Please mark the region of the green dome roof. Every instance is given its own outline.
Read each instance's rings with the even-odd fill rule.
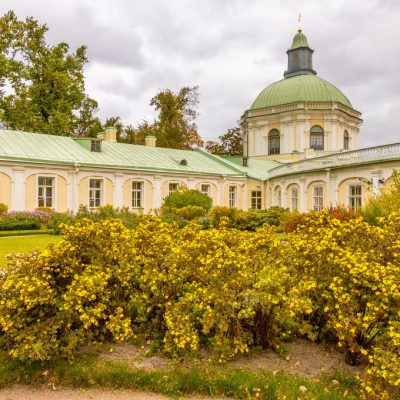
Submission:
[[[351,108],[353,108],[350,102],[344,94],[332,84],[312,74],[305,74],[286,78],[270,85],[261,92],[253,103],[250,109],[257,109],[276,106],[293,103],[304,102],[336,102]]]
[[[307,38],[301,31],[297,31],[299,32],[294,36],[292,45],[290,49],[291,50],[298,48],[306,47],[310,47],[308,45]]]

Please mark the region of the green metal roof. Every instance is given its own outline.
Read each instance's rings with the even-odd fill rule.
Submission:
[[[290,50],[297,49],[295,48],[309,47],[307,40],[307,37],[300,31],[297,33],[296,33],[293,39],[293,42],[291,47]]]
[[[202,151],[192,151],[152,147],[103,141],[101,152],[92,152],[72,138],[52,135],[5,130],[0,130],[0,160],[46,164],[69,165],[73,166],[77,164],[84,167],[106,168],[166,172],[211,175],[246,176],[246,173],[226,163],[221,162],[220,157],[216,157]],[[187,162],[187,166],[180,164],[184,158]]]
[[[243,156],[227,156],[222,158],[223,160],[238,169],[242,171],[246,172],[249,177],[259,180],[264,180],[268,178],[268,171],[283,164],[273,160],[268,160],[254,159],[249,157],[247,163],[247,167],[243,166]]]
[[[253,103],[250,109],[257,109],[276,106],[293,103],[304,102],[336,102],[351,108],[353,108],[350,102],[344,94],[332,84],[312,74],[295,76],[283,79],[268,86],[261,92]]]

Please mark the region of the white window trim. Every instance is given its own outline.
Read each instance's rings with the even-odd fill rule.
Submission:
[[[360,186],[361,188],[361,197],[360,195],[361,201],[361,205],[360,209],[363,205],[363,199],[364,193],[363,186],[361,183],[355,182],[350,183],[350,181],[347,185],[346,192],[347,202],[347,206],[350,207],[351,207],[350,200],[350,187],[353,186]]]
[[[212,197],[211,192],[211,184],[209,183],[200,183],[200,192],[204,194],[205,194],[202,190],[202,186],[205,185],[209,187],[209,190],[207,196],[211,198],[212,198],[211,195]]]
[[[186,187],[186,185],[185,185],[181,182],[177,181],[168,181],[168,192],[167,196],[171,194],[173,192],[177,190],[179,190],[180,185],[181,186],[185,186]],[[176,190],[172,191],[170,191],[170,184],[176,184],[178,185]]]
[[[104,206],[104,201],[106,197],[105,194],[105,186],[106,188],[105,182],[105,178],[103,177],[94,177],[92,176],[87,178],[88,180],[88,185],[87,202],[88,208],[91,210],[95,210],[100,207]],[[100,203],[99,207],[90,207],[90,180],[101,180],[102,182],[102,188],[100,198]]]
[[[36,208],[41,207],[40,205],[39,207],[39,177],[49,178],[53,178],[54,180],[53,201],[53,205],[51,208],[56,211],[57,211],[57,194],[58,180],[58,176],[53,174],[48,174],[44,173],[46,174],[36,174]]]
[[[132,210],[145,210],[146,200],[146,181],[141,179],[131,179],[130,182],[130,207],[128,207]],[[132,202],[132,195],[133,191],[132,186],[133,182],[137,182],[142,184],[142,198],[141,196],[142,206],[140,207],[133,207]]]
[[[324,206],[324,197],[325,195],[324,190],[324,186],[322,185],[316,185],[312,187],[312,197],[313,201],[312,208],[313,211],[319,211],[323,210]],[[322,190],[322,205],[320,209],[318,210],[315,209],[315,204],[316,206],[315,199],[319,198],[320,200],[321,196],[315,196],[315,189],[318,189],[316,188],[321,188]]]
[[[300,191],[298,187],[296,186],[292,186],[290,189],[290,203],[291,211],[298,211],[299,209],[299,193]],[[296,200],[296,204],[297,206],[295,210],[293,207],[293,199],[295,198]],[[296,190],[297,194],[296,196],[297,197],[293,197],[293,190]]]
[[[233,207],[237,208],[238,206],[238,185],[230,184],[228,186],[228,207]],[[235,188],[234,195],[233,201],[234,199],[234,205],[231,205],[230,196],[230,187]]]
[[[263,208],[263,194],[262,190],[250,190],[250,208],[253,209],[258,210],[262,210]],[[252,200],[254,199],[258,200],[259,198],[261,201],[260,208],[253,208],[252,205]],[[261,194],[261,196],[259,197],[253,197],[252,194],[254,192],[260,192]]]

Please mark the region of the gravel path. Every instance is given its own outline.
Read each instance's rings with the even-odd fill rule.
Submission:
[[[124,390],[89,389],[59,389],[55,390],[44,388],[34,388],[17,386],[9,388],[0,389],[0,400],[168,400],[172,398],[157,394],[143,392]],[[186,397],[187,400],[211,400],[211,398],[199,397]],[[218,400],[218,398],[213,397],[212,400]],[[224,400],[228,400],[226,397]]]

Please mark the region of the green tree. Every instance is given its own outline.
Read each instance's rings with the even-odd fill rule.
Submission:
[[[213,154],[218,155],[229,155],[227,156],[242,155],[243,153],[243,136],[242,129],[239,127],[228,129],[228,131],[223,135],[219,137],[219,142],[211,141],[207,141],[205,146],[207,151]]]
[[[197,108],[199,101],[198,87],[184,87],[175,93],[169,89],[159,91],[151,100],[150,105],[154,107],[159,114],[152,124],[147,121],[142,121],[137,128],[131,128],[126,133],[130,138],[130,142],[136,144],[144,144],[144,138],[148,135],[154,135],[157,139],[157,146],[162,147],[180,149],[192,149],[197,146],[202,147],[204,143],[197,130],[197,126],[195,120],[198,115]]]
[[[9,11],[0,18],[0,116],[3,127],[10,129],[16,129],[61,135],[93,135],[100,125],[99,121],[94,115],[97,109],[97,102],[86,95],[85,90],[83,68],[87,61],[85,45],[80,47],[75,51],[71,53],[68,44],[64,42],[51,46],[46,43],[45,34],[48,29],[46,25],[41,25],[31,17],[19,21],[13,11]]]

